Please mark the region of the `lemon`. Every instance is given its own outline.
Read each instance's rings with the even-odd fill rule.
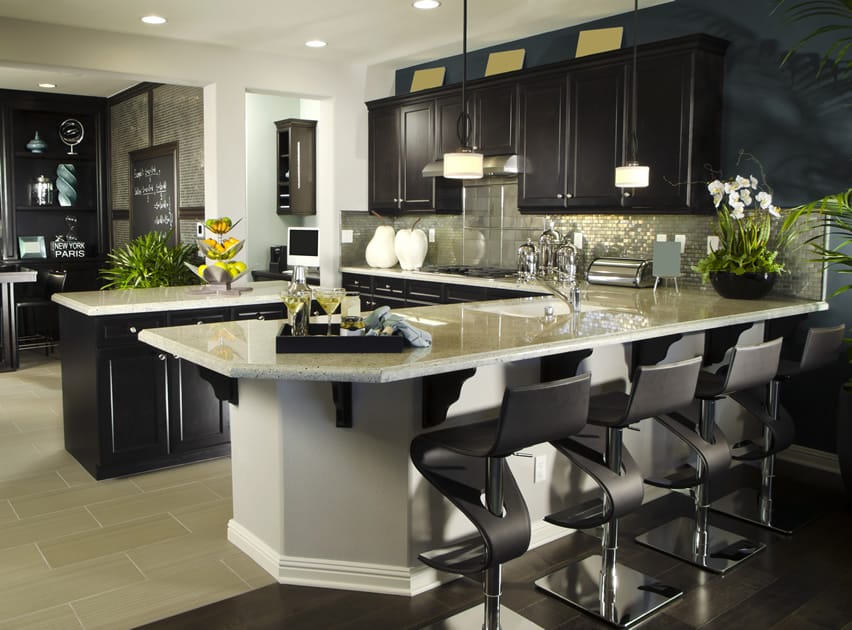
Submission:
[[[197,271],[199,276],[203,277],[204,270],[207,268],[207,264],[203,264],[198,266]]]
[[[240,273],[246,270],[247,268],[247,264],[241,261],[236,261],[232,264],[239,270]]]

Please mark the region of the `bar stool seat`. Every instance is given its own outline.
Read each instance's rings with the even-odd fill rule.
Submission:
[[[768,387],[736,393],[731,396],[749,411],[750,415],[763,424],[763,438],[761,444],[746,440],[734,445],[733,459],[737,461],[749,461],[762,460],[760,489],[741,488],[712,503],[711,510],[730,515],[781,533],[790,534],[816,517],[817,510],[803,502],[778,504],[773,498],[773,491],[775,455],[790,446],[795,438],[795,426],[792,418],[780,404],[782,384],[797,375],[825,366],[835,359],[842,346],[846,326],[841,324],[833,327],[809,328],[802,351],[795,359],[781,357],[777,372]]]
[[[587,438],[585,434],[551,442],[553,446],[591,479],[599,489],[598,498],[548,516],[546,520],[557,525],[579,529],[604,525],[601,554],[595,554],[537,580],[536,586],[617,627],[631,626],[682,595],[682,591],[616,562],[619,517],[640,508],[643,497],[642,477],[638,466],[622,444],[622,431],[638,421],[684,407],[692,401],[702,360],[700,356],[675,363],[638,367],[634,374],[630,393],[610,392],[591,396],[588,424],[603,429],[603,434]]]
[[[538,628],[533,623],[507,609],[501,611],[501,565],[525,553],[530,542],[530,519],[525,502],[505,458],[523,448],[537,444],[569,437],[584,429],[588,408],[590,375],[585,374],[552,382],[505,389],[500,415],[496,420],[424,433],[414,438],[410,447],[411,460],[423,477],[464,514],[477,530],[475,535],[441,549],[429,551],[418,556],[422,562],[439,570],[466,575],[484,573],[484,604],[434,625],[441,628],[469,628],[481,626],[487,630],[506,628]]]
[[[36,294],[18,297],[15,302],[16,316],[18,328],[18,350],[44,349],[47,354],[59,344],[57,306],[51,299],[52,294],[63,291],[66,280],[66,272],[62,270],[50,270],[40,269],[37,274]]]
[[[700,417],[693,422],[687,415],[677,414],[659,418],[660,423],[689,445],[698,456],[697,471],[693,482],[686,484],[691,488],[695,505],[695,519],[677,518],[635,538],[639,543],[687,561],[702,568],[719,573],[724,573],[763,549],[765,545],[744,538],[734,533],[709,525],[708,515],[713,485],[730,464],[731,458],[727,445],[716,427],[716,402],[735,392],[766,385],[776,374],[779,362],[781,343],[779,339],[751,346],[734,346],[726,352],[726,365],[716,372],[702,371],[699,376],[695,396],[700,402]]]

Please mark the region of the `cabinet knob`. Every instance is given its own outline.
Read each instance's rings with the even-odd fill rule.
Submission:
[[[204,322],[200,320],[196,322],[196,325],[202,325]]]
[[[158,359],[162,361],[165,361],[167,357],[166,358],[166,354],[162,353],[159,353],[158,355]]]
[[[391,289],[391,286],[389,284],[385,284],[385,288],[389,290]]]
[[[627,198],[631,197],[631,193],[629,191],[625,191],[623,194],[624,197]]]
[[[571,193],[566,193],[565,196],[568,199],[573,198],[573,194]]]
[[[129,332],[133,334],[136,334],[138,331],[136,327],[134,326],[130,326],[129,328]]]
[[[257,319],[263,321],[261,320],[265,320],[265,316],[261,314],[259,315],[258,315]]]
[[[557,193],[556,196],[557,199],[561,199],[563,198],[563,194],[561,193]]]
[[[397,203],[401,200],[397,198],[394,198],[393,201],[395,203]]]

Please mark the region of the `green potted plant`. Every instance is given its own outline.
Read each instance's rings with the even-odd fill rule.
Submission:
[[[718,216],[713,230],[719,241],[718,246],[697,262],[693,270],[700,273],[704,282],[710,281],[719,294],[726,298],[751,299],[763,297],[770,291],[778,274],[784,270],[784,265],[778,258],[779,253],[790,243],[794,231],[792,222],[784,221],[779,230],[773,230],[773,220],[781,218],[780,210],[773,204],[771,191],[764,188],[756,177],[738,175],[730,179],[716,179],[708,184],[708,191],[712,197]]]
[[[169,245],[170,233],[151,232],[142,235],[107,254],[107,266],[100,270],[100,277],[107,281],[102,289],[126,289],[160,287],[198,284],[198,277],[185,265],[197,258],[197,247],[193,244]]]
[[[847,55],[852,55],[852,0],[801,0],[795,1],[777,0],[773,12],[783,8],[788,19],[795,22],[817,18],[821,18],[828,22],[816,27],[787,52],[781,62],[781,66],[796,52],[812,40],[832,34],[835,38],[822,57],[817,75],[821,73],[825,66],[830,63],[843,74],[852,69],[852,59],[847,59]]]

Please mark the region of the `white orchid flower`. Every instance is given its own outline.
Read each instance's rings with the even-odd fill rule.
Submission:
[[[751,188],[757,190],[758,188],[758,180],[752,175],[750,178]]]
[[[771,215],[776,218],[780,218],[781,216],[780,210],[777,206],[771,205],[770,205],[766,208],[770,215]]]
[[[736,182],[730,181],[726,181],[724,184],[724,190],[726,194],[729,194],[736,191],[739,187]]]
[[[743,219],[745,216],[744,209],[744,205],[738,201],[729,205],[731,206],[730,216],[735,219]]]
[[[729,192],[728,197],[728,205],[732,207],[738,204],[742,206],[742,202],[740,200],[740,193],[735,190]]]
[[[772,206],[772,195],[764,191],[762,191],[757,194],[756,199],[762,209],[767,210]]]
[[[743,188],[739,193],[741,199],[743,203],[747,206],[752,204],[751,190],[748,188]]]
[[[743,188],[748,188],[751,182],[747,178],[737,175],[735,179],[736,184],[738,189]]]
[[[714,207],[718,208],[720,204],[723,197],[725,191],[724,186],[721,181],[717,179],[708,184],[708,190],[711,194],[713,199]]]

